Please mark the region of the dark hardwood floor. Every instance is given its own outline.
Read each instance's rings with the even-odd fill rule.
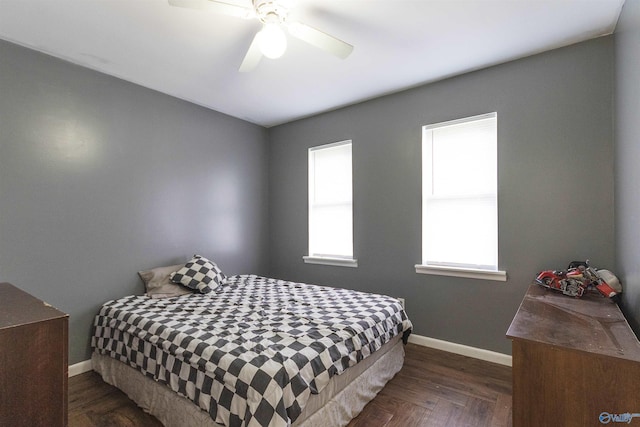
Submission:
[[[411,344],[406,345],[406,357],[404,367],[364,409],[361,414],[350,423],[348,427],[410,427],[414,426],[429,427],[479,427],[483,426],[500,427],[511,427],[511,368]],[[161,427],[159,421],[141,410],[119,390],[103,382],[99,376],[92,371],[69,379],[69,427],[95,427],[128,426]]]
[[[366,407],[361,414],[350,423],[348,427],[380,426],[385,427],[421,426],[438,427],[476,427],[489,426],[496,427],[511,426],[511,368],[408,343],[406,347],[406,357],[404,367]]]

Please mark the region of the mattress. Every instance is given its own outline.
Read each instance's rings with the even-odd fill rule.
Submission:
[[[169,299],[153,299],[143,296],[131,296],[105,303],[96,318],[92,344],[96,353],[121,361],[194,403],[209,415],[212,420],[226,426],[288,426],[299,418],[312,395],[317,395],[327,386],[332,378],[369,357],[397,336],[407,336],[411,328],[411,323],[397,300],[386,296],[279,280],[250,275],[228,277],[224,284],[209,294],[193,294]]]

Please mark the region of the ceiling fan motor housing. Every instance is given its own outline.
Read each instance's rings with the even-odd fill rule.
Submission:
[[[281,2],[272,0],[253,0],[254,9],[259,20],[263,23],[274,23],[281,24],[285,22],[288,14],[288,10]]]

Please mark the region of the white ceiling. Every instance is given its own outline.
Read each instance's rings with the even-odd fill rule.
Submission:
[[[600,36],[613,33],[624,0],[295,0],[293,17],[354,45],[352,55],[344,61],[290,36],[288,50],[282,58],[274,60],[264,58],[253,72],[239,74],[237,70],[260,24],[254,20],[246,20],[213,13],[170,6],[166,0],[0,0],[0,38],[139,84],[248,121],[268,127],[436,80]],[[229,3],[250,6],[252,0],[225,0]]]

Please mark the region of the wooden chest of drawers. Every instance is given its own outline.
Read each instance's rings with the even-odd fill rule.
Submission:
[[[531,284],[507,333],[507,337],[512,339],[513,361],[513,427],[536,426],[556,426],[571,427],[600,426],[606,424],[620,425],[618,420],[630,419],[632,425],[640,424],[640,344],[617,305],[612,301],[597,294],[589,294],[577,299]]]
[[[44,426],[48,427],[67,426],[68,324],[68,315],[62,312],[8,283],[0,283],[0,400],[0,426],[25,427]]]

